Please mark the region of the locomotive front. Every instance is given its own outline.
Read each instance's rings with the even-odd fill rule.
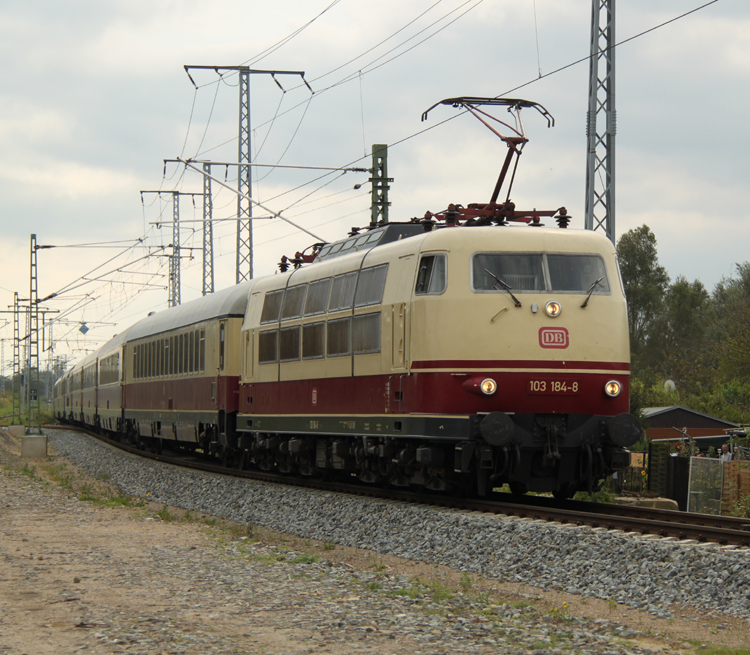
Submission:
[[[412,307],[411,373],[404,395],[409,401],[407,411],[468,417],[475,437],[455,447],[455,472],[477,477],[479,493],[506,482],[514,492],[551,491],[560,496],[570,496],[578,490],[595,490],[608,475],[629,465],[628,447],[638,440],[641,428],[629,411],[629,350],[626,305],[612,242],[595,232],[506,226],[445,229],[434,232],[424,243]]]

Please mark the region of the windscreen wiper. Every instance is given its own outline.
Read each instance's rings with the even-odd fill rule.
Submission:
[[[514,302],[516,307],[519,308],[522,306],[520,302],[511,291],[511,287],[504,281],[498,277],[492,272],[485,268],[484,270],[493,278],[500,287],[509,293]]]
[[[586,299],[580,308],[586,308],[593,293],[596,287],[600,284],[604,277],[604,275],[595,281],[594,281],[588,290],[588,294]]]

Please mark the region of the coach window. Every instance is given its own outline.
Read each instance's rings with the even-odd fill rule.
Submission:
[[[304,325],[302,331],[302,358],[306,359],[321,358],[325,356],[325,323],[320,322]]]
[[[199,372],[201,370],[200,365],[200,331],[195,329],[194,334],[194,352],[195,372]]]
[[[189,336],[186,332],[183,336],[184,336],[184,344],[182,352],[183,361],[182,364],[183,369],[183,373],[187,374],[189,371],[188,362],[189,364]]]
[[[205,370],[205,330],[200,330],[200,370],[203,371]]]
[[[139,344],[139,356],[140,376],[142,379],[146,377],[146,349],[147,347],[145,343]]]
[[[442,294],[446,288],[446,257],[443,253],[442,254],[426,255],[421,258],[420,263],[415,290],[415,295],[436,294]]]
[[[160,339],[160,370],[159,372],[161,376],[165,376],[165,339]]]
[[[328,302],[331,285],[331,278],[324,279],[315,281],[310,283],[305,305],[304,315],[308,316],[325,313]]]
[[[286,328],[281,328],[279,335],[279,357],[280,361],[294,361],[300,359],[300,326]]]
[[[280,290],[266,293],[261,318],[261,323],[277,322],[279,318],[284,290]]]
[[[281,314],[282,321],[301,317],[306,294],[307,284],[288,287],[283,299]]]
[[[184,351],[184,335],[180,334],[177,338],[178,340],[176,374],[182,374],[184,369],[183,365]]]
[[[349,309],[352,307],[358,272],[353,272],[347,274],[336,276],[334,279],[328,309],[329,312],[345,309]]]
[[[347,318],[330,321],[327,324],[327,352],[328,356],[340,356],[350,354],[350,346],[351,318]]]
[[[353,320],[352,335],[352,350],[355,355],[358,354],[375,353],[380,352],[380,326],[381,328],[380,312],[377,313],[355,316]]]
[[[268,330],[259,333],[259,363],[272,363],[278,361],[278,351],[277,347],[278,337],[278,330]]]
[[[138,347],[137,345],[133,347],[133,378],[136,379],[138,378]]]
[[[225,323],[222,322],[220,325],[219,348],[219,359],[220,369],[224,371],[225,363]]]
[[[387,271],[387,264],[364,269],[360,271],[354,303],[357,307],[381,303],[383,295]]]
[[[188,353],[189,357],[188,360],[188,370],[190,373],[194,372],[194,366],[195,358],[194,360],[195,340],[195,336],[194,331],[191,331],[188,336],[189,336],[189,344]]]

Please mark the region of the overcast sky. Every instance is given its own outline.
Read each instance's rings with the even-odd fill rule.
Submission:
[[[506,150],[499,140],[468,115],[437,125],[458,111],[438,106],[422,124],[420,114],[440,99],[462,95],[522,97],[542,103],[557,121],[551,130],[536,112],[523,113],[530,141],[522,158],[512,198],[519,207],[568,208],[575,228],[583,229],[588,63],[550,73],[589,54],[591,0],[428,0],[364,2],[355,0],[197,1],[88,0],[0,2],[0,221],[0,305],[13,305],[13,291],[29,296],[29,237],[56,248],[39,251],[39,297],[62,292],[43,305],[66,317],[55,329],[56,353],[76,359],[148,312],[167,308],[165,246],[172,241],[172,196],[140,195],[140,190],[202,192],[201,177],[162,160],[179,156],[236,162],[239,96],[236,76],[196,70],[187,77],[183,65],[251,65],[254,69],[304,71],[314,95],[294,76],[278,76],[281,90],[267,74],[251,76],[252,146],[257,163],[314,166],[369,166],[372,143],[390,143],[391,220],[403,220],[456,203],[487,202]],[[672,277],[699,279],[710,289],[737,264],[750,260],[750,212],[748,208],[750,69],[750,4],[743,0],[719,0],[704,9],[620,46],[616,54],[617,128],[616,235],[645,223],[656,233],[660,260]],[[366,174],[322,175],[314,171],[256,169],[253,196],[328,241],[341,237],[352,226],[369,222],[369,187]],[[704,4],[699,0],[631,0],[618,3],[617,41],[625,40]],[[307,247],[314,239],[279,220],[255,221],[255,276],[273,274],[279,258]],[[183,302],[201,295],[201,198],[180,197]],[[234,284],[235,223],[230,220],[215,223],[216,289]],[[215,186],[214,218],[231,218],[236,210],[236,196]],[[231,184],[237,173],[221,167],[214,174]],[[2,339],[12,337],[11,325],[0,329]],[[5,342],[6,369],[12,353],[10,341]],[[92,329],[85,336],[78,330],[83,321]]]

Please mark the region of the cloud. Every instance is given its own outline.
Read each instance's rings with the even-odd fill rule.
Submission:
[[[0,162],[0,182],[16,185],[16,193],[32,196],[43,196],[51,200],[62,198],[70,200],[80,200],[86,198],[109,198],[125,193],[133,194],[138,187],[139,179],[136,175],[116,168],[95,167],[76,162],[48,160],[31,163],[15,163]]]

